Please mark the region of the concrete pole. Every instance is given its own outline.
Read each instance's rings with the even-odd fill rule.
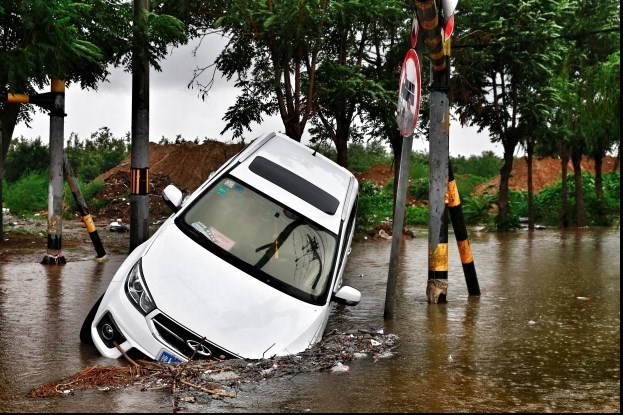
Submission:
[[[149,238],[149,105],[149,61],[145,59],[138,60],[139,51],[145,53],[147,48],[146,39],[147,34],[139,34],[138,30],[139,22],[144,21],[146,12],[150,10],[150,0],[134,0],[134,21],[135,27],[132,78],[132,143],[131,156],[130,237],[130,252]]]
[[[429,266],[427,288],[427,296],[430,303],[437,303],[446,302],[448,286],[448,227],[446,203],[448,176],[449,146],[449,104],[447,92],[431,90],[429,153]]]
[[[63,190],[63,159],[64,147],[65,87],[64,80],[56,78],[52,78],[51,83],[51,91],[53,100],[52,108],[50,112],[50,129],[49,150],[50,156],[49,179],[48,212],[47,225],[48,225],[47,252],[41,263],[44,264],[64,264],[67,262],[61,252],[62,244],[62,212]]]
[[[439,23],[439,14],[435,0],[415,0],[416,11],[428,50],[431,63],[430,107],[429,166],[429,265],[428,279],[426,291],[429,303],[446,302],[448,283],[447,277],[448,261],[447,228],[448,224],[447,217],[446,201],[448,181],[449,141],[449,58]]]
[[[406,196],[408,189],[408,180],[411,157],[413,135],[411,134],[403,139],[399,172],[398,183],[394,213],[392,235],[392,239],[388,277],[388,281],[386,291],[384,317],[386,319],[392,319],[394,311],[396,281],[397,277],[398,261],[403,230],[405,213],[406,200]]]

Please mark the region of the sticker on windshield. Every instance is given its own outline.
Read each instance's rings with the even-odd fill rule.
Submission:
[[[227,251],[230,251],[233,246],[235,245],[235,241],[232,240],[224,235],[213,227],[208,227],[201,222],[192,222],[192,227],[199,231],[211,241]]]
[[[229,188],[233,188],[235,184],[234,180],[228,179],[224,181],[224,185],[228,187]]]
[[[219,195],[224,195],[228,193],[228,188],[223,186],[219,186],[216,191]]]
[[[227,251],[231,250],[235,243],[235,242],[224,235],[214,228],[209,226],[208,232],[211,236],[210,235],[210,239],[222,248]]]

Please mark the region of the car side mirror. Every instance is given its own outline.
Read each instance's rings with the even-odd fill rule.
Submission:
[[[173,185],[169,185],[163,190],[162,195],[164,200],[166,204],[173,212],[177,212],[180,208],[183,199],[183,195],[180,189]]]
[[[343,286],[333,295],[332,300],[338,303],[347,305],[352,306],[356,305],[360,302],[361,298],[361,293],[356,289],[349,286]]]

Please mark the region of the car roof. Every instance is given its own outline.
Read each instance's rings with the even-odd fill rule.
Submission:
[[[238,155],[238,165],[233,168],[231,174],[276,200],[332,231],[338,233],[341,221],[349,213],[358,189],[357,181],[352,173],[314,150],[284,135],[277,133],[269,133],[255,139],[249,146]]]

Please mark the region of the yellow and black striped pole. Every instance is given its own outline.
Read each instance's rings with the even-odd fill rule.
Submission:
[[[459,194],[451,163],[449,163],[448,202],[448,208],[459,251],[461,261],[467,286],[469,295],[477,296],[481,295],[475,267],[465,223]]]
[[[438,242],[435,248],[431,250],[430,241],[429,242],[428,275],[426,293],[429,303],[434,304],[447,302],[448,282],[448,210],[446,206],[443,212],[439,229]]]
[[[91,239],[97,255],[97,260],[106,260],[106,253],[94,223],[80,189],[72,168],[67,157],[66,152],[63,157],[64,174],[77,206],[83,222]]]

